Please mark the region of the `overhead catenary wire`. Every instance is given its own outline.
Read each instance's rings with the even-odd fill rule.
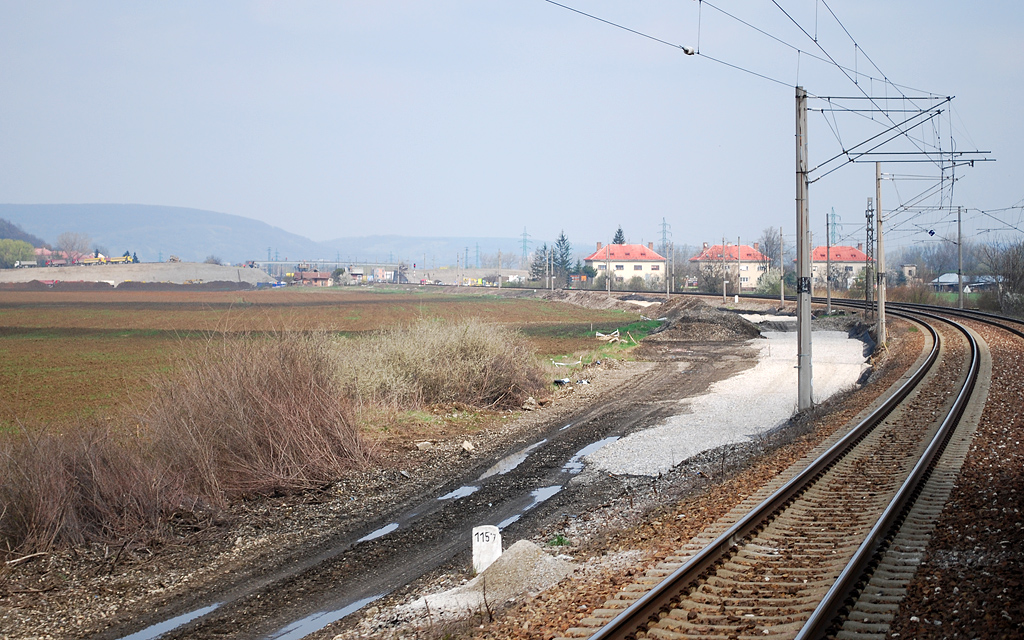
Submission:
[[[543,0],[548,3],[608,25],[634,34],[682,51],[689,55],[697,55],[722,65],[769,81],[787,87],[793,86],[789,83],[735,64],[708,55],[699,51],[699,36],[698,40],[698,48],[694,49],[680,44],[674,43],[626,26],[574,8],[570,6],[551,0]]]
[[[854,45],[855,57],[863,56],[881,78],[841,65],[817,38],[817,6],[813,36],[775,0],[773,4],[807,37],[812,40],[824,57],[807,51],[706,0],[698,0],[696,48],[687,47],[581,10],[555,0],[544,0],[552,5],[691,55],[700,55],[711,61],[788,88],[789,83],[740,65],[701,52],[704,5],[769,39],[796,52],[798,56],[798,74],[801,54],[834,66],[853,84],[861,95],[841,97],[809,96],[827,101],[827,107],[818,109],[840,147],[841,152],[826,160],[810,171],[827,170],[810,181],[815,182],[850,163],[879,158],[899,162],[926,162],[939,168],[938,186],[925,192],[931,196],[938,194],[941,206],[952,201],[953,187],[958,179],[953,172],[958,164],[972,163],[978,159],[961,159],[963,154],[956,154],[951,113],[940,107],[951,102],[952,97],[893,83],[855,39],[826,1],[821,0],[831,16]],[[845,112],[874,121],[876,113],[889,123],[882,131],[849,148],[844,144],[837,114]],[[881,150],[897,138],[905,138],[917,151],[905,152]],[[950,144],[947,150],[942,142],[943,128],[936,120],[945,112],[949,121]],[[878,82],[884,87],[884,95],[876,96],[859,84],[861,79]],[[868,101],[873,108],[867,109],[839,104],[848,100]],[[844,156],[847,161],[834,166],[829,166]],[[914,132],[930,133],[930,139]],[[898,114],[906,115],[898,121],[894,116]],[[905,90],[922,95],[908,95]],[[907,209],[899,208],[892,215]],[[910,158],[911,154],[923,157]]]

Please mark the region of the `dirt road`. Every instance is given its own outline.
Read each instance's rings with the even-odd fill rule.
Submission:
[[[292,535],[295,546],[271,542],[249,554],[241,550],[217,570],[140,599],[107,618],[93,623],[108,628],[94,637],[121,638],[175,618],[205,612],[160,638],[303,637],[332,619],[317,612],[344,612],[349,606],[395,591],[433,569],[468,565],[469,532],[474,525],[505,523],[503,534],[509,544],[559,520],[585,512],[650,481],[603,476],[589,483],[573,482],[572,461],[586,446],[641,429],[670,414],[678,399],[705,391],[708,385],[751,365],[750,348],[739,342],[688,345],[685,353],[666,341],[661,351],[669,356],[655,362],[615,363],[590,372],[595,379],[547,408],[526,415],[466,457],[440,452],[433,461],[405,473],[416,478],[405,486],[378,485],[375,495],[361,496],[368,506],[359,513],[344,512],[345,495],[325,501],[318,513],[338,511],[341,515],[313,520],[328,533],[318,536]],[[497,462],[528,449],[528,455],[511,470],[481,479]]]

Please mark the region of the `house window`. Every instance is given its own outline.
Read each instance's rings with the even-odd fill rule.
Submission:
[[[599,264],[597,268],[599,269],[597,270],[606,270],[606,265],[604,264]]]
[[[624,270],[624,265],[618,264],[620,265],[615,265],[615,270]]]
[[[651,266],[651,271],[659,271],[660,269],[660,265],[656,264],[652,265]]]
[[[633,268],[635,272],[636,271],[641,271],[643,268],[641,264],[635,264]]]
[[[749,267],[749,265],[742,265],[741,268],[742,271],[747,271]]]
[[[615,280],[620,283],[624,281],[624,278],[622,277],[616,277]]]
[[[749,278],[747,277],[741,277],[741,282],[744,283],[748,282],[749,280]]]

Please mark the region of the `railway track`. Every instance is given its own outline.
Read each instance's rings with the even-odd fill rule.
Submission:
[[[858,416],[853,427],[822,445],[809,462],[803,461],[735,509],[730,515],[622,591],[564,635],[599,639],[644,637],[657,638],[710,637],[751,638],[883,637],[908,581],[913,575],[935,518],[950,491],[984,400],[984,393],[972,393],[991,368],[986,351],[970,330],[955,321],[916,309],[891,312],[912,321],[929,335],[925,351],[908,376],[882,397],[888,398]]]

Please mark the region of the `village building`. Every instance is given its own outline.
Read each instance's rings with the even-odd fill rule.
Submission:
[[[598,241],[596,251],[584,259],[584,265],[593,268],[599,277],[611,273],[615,283],[623,284],[635,277],[641,277],[648,285],[659,280],[664,282],[667,262],[666,258],[654,251],[652,242],[646,245],[638,244],[615,244],[603,245]]]
[[[850,288],[868,263],[868,256],[864,253],[862,244],[858,244],[856,248],[848,246],[815,247],[812,252],[811,261],[812,280],[814,285],[824,287],[826,283],[826,275],[830,256],[831,258],[832,284],[846,289]]]
[[[330,273],[317,271],[296,271],[293,275],[293,280],[294,284],[309,286],[314,286],[325,287],[330,285]]]
[[[753,246],[745,245],[735,245],[730,243],[709,246],[705,241],[701,253],[689,259],[701,272],[709,270],[723,273],[726,279],[734,282],[738,281],[740,290],[755,290],[761,277],[767,272],[768,258],[759,251],[759,243],[754,242]]]

